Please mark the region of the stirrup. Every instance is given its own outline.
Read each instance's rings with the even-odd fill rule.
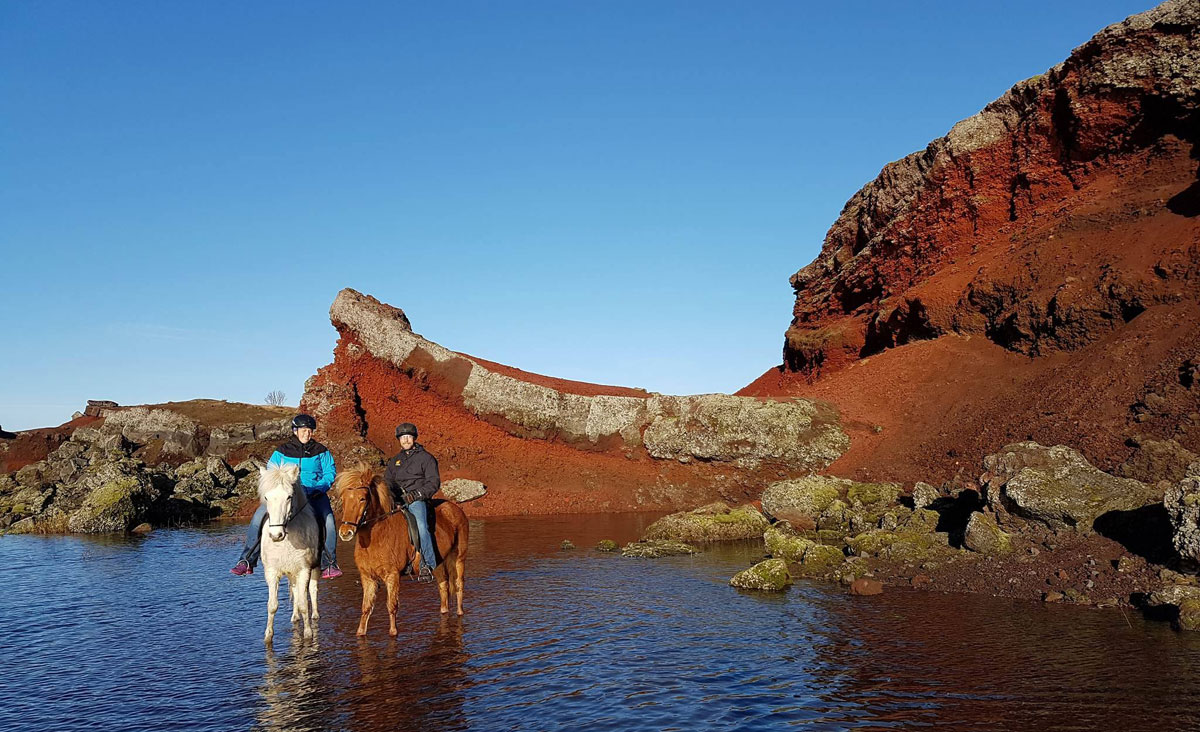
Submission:
[[[424,583],[431,583],[435,580],[433,571],[428,565],[422,564],[417,575],[417,581]]]

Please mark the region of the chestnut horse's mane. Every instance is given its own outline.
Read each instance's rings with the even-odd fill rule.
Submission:
[[[344,500],[345,490],[368,487],[368,501],[372,508],[380,510],[384,513],[391,513],[394,509],[394,502],[391,493],[382,477],[375,469],[364,463],[359,462],[350,469],[339,472],[335,480],[333,488],[339,498]]]

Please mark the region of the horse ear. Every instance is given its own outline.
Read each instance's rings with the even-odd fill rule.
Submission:
[[[384,511],[389,513],[394,510],[394,501],[390,491],[384,480],[378,476],[372,478],[372,486],[379,502]]]
[[[287,463],[282,468],[283,474],[293,483],[299,479],[300,471],[299,465],[292,463]]]

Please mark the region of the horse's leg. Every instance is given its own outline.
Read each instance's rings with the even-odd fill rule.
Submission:
[[[294,624],[300,620],[300,599],[297,592],[298,581],[296,573],[290,573],[286,575],[288,582],[289,596],[292,602],[292,612],[290,621]]]
[[[366,635],[369,618],[372,612],[378,587],[377,580],[373,577],[369,577],[364,575],[362,579],[363,593],[362,608],[362,612],[357,632],[358,637]]]
[[[317,598],[318,580],[319,576],[318,572],[314,571],[310,574],[309,586],[309,600],[311,604],[311,616],[314,621],[319,620],[320,617],[318,607]]]
[[[449,612],[449,577],[448,562],[444,561],[435,568],[434,573],[437,583],[440,601],[440,613],[445,614]]]
[[[270,644],[273,639],[273,623],[275,615],[279,605],[278,593],[279,579],[279,572],[273,567],[264,567],[264,575],[269,591],[267,619],[267,623],[264,638],[264,642]]]
[[[312,571],[310,567],[304,567],[297,572],[295,581],[293,585],[294,599],[294,606],[299,613],[303,622],[303,637],[310,640],[313,636],[313,629],[311,619],[311,612],[309,607],[308,594]]]
[[[465,570],[465,558],[461,552],[456,550],[454,553],[455,579],[455,586],[454,591],[456,596],[457,610],[457,615],[464,615],[463,606],[464,578]]]
[[[397,636],[398,630],[396,621],[398,606],[399,575],[398,571],[392,571],[385,579],[385,583],[387,591],[387,603],[390,625],[389,630],[389,634],[393,637]]]

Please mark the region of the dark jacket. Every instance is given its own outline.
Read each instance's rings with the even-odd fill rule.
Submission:
[[[418,443],[409,449],[401,451],[389,461],[384,476],[385,481],[395,499],[407,503],[416,500],[429,500],[440,488],[440,477],[437,460]]]

